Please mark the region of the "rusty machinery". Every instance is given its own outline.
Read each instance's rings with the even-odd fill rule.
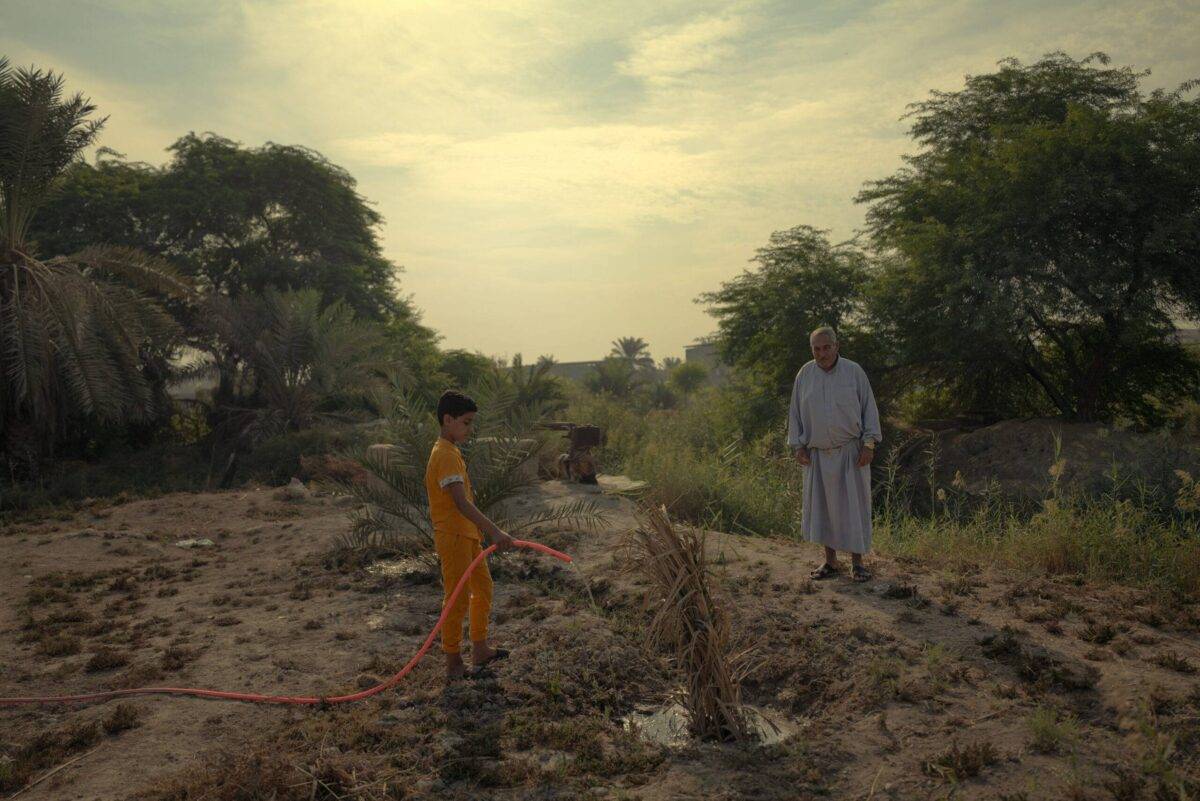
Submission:
[[[606,442],[605,432],[600,426],[586,425],[569,422],[544,423],[541,427],[548,430],[562,431],[569,444],[569,451],[558,456],[558,463],[563,476],[567,480],[583,484],[597,485],[597,467],[595,458],[591,452],[591,448],[603,446]]]

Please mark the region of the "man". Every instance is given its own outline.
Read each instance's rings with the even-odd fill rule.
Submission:
[[[872,578],[861,562],[871,545],[871,510],[870,467],[881,433],[877,407],[867,376],[859,364],[840,356],[835,330],[824,325],[810,333],[810,345],[814,359],[800,368],[794,383],[788,422],[788,443],[800,464],[804,466],[802,532],[807,540],[824,545],[825,562],[809,574],[814,579],[825,579],[838,573],[837,550],[850,552],[853,580],[861,582]]]

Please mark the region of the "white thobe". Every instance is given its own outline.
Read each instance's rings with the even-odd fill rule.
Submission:
[[[840,550],[863,554],[871,549],[871,506],[870,467],[857,467],[858,454],[864,443],[882,441],[878,411],[870,384],[864,371],[857,363],[840,356],[831,370],[825,371],[813,360],[799,370],[794,383],[789,414],[787,441],[792,450],[803,447],[808,450],[812,463],[804,471],[801,531],[807,540]]]

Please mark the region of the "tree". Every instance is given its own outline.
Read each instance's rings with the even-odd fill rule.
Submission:
[[[709,312],[718,320],[717,345],[725,362],[770,381],[764,391],[783,396],[789,393],[797,370],[810,359],[809,332],[824,324],[836,328],[844,352],[870,367],[881,361],[875,354],[869,328],[867,294],[872,272],[868,255],[852,243],[834,245],[829,242],[827,232],[803,225],[771,234],[768,246],[759,249],[752,261],[759,266],[723,284],[719,290],[701,295],[698,301],[710,305]]]
[[[686,397],[702,386],[708,377],[708,370],[703,366],[694,362],[679,364],[672,369],[668,379],[670,386]]]
[[[238,362],[233,392],[214,412],[231,450],[220,486],[228,486],[236,470],[238,456],[269,437],[310,427],[320,422],[361,419],[373,394],[383,389],[388,366],[385,357],[385,343],[378,322],[357,319],[347,303],[340,301],[322,307],[320,295],[313,289],[284,293],[269,288],[264,295],[245,294],[233,300],[219,295],[209,300],[207,318],[217,338],[226,343]],[[214,360],[208,369],[221,368]]]
[[[383,432],[391,447],[362,453],[357,458],[371,480],[341,482],[341,491],[357,500],[361,506],[353,513],[353,532],[340,538],[341,549],[360,558],[391,554],[430,554],[433,535],[424,480],[425,467],[440,428],[432,409],[406,393],[395,393],[383,413],[387,425]],[[522,401],[514,385],[495,372],[487,372],[465,388],[481,408],[475,424],[475,437],[462,447],[473,487],[475,505],[501,527],[515,534],[538,525],[593,527],[606,519],[606,513],[594,498],[582,498],[528,512],[508,502],[537,481],[536,473],[524,468],[538,456],[537,436],[540,424],[551,421],[551,407],[536,401]]]
[[[347,172],[308,148],[270,143],[254,149],[213,134],[188,134],[171,145],[172,160],[161,168],[125,162],[109,150],[99,155],[95,165],[78,163],[67,174],[60,192],[49,202],[32,235],[44,252],[62,253],[96,241],[123,244],[167,257],[195,280],[202,292],[232,296],[274,288],[281,291],[310,288],[318,290],[325,304],[343,299],[359,316],[380,320],[413,315],[409,303],[396,294],[394,283],[398,269],[382,255],[376,232],[383,220],[356,191],[356,182]]]
[[[584,382],[586,387],[593,392],[608,394],[617,398],[627,398],[632,394],[638,383],[635,364],[632,360],[622,357],[610,356],[595,366]]]
[[[474,353],[460,349],[453,349],[444,352],[441,356],[439,371],[447,377],[451,387],[465,387],[476,383],[480,377],[492,371],[496,366],[494,360],[480,353]],[[436,406],[436,396],[432,402]]]
[[[641,337],[622,337],[612,343],[611,357],[626,359],[639,368],[652,367],[654,363],[649,353],[649,346]]]
[[[96,138],[105,120],[91,119],[96,108],[79,93],[65,98],[63,76],[33,68],[13,70],[0,58],[0,448],[9,460],[31,465],[67,433],[88,424],[146,422],[162,417],[169,407],[164,388],[178,331],[171,319],[146,293],[183,299],[189,295],[189,286],[164,262],[128,248],[94,244],[68,256],[42,257],[28,235],[35,216],[63,173]]]
[[[1195,85],[1144,95],[1137,86],[1146,73],[1111,67],[1102,53],[1078,61],[1056,52],[1029,66],[1008,58],[995,73],[967,77],[963,90],[937,93],[913,106],[912,134],[922,149],[896,175],[868,184],[857,199],[870,205],[867,222],[875,245],[890,258],[878,285],[876,312],[880,335],[895,343],[899,360],[930,386],[950,387],[976,408],[998,415],[1050,408],[1073,420],[1106,420],[1121,415],[1150,423],[1160,415],[1155,401],[1170,403],[1200,387],[1200,364],[1173,341],[1173,317],[1200,314],[1200,103],[1187,95]]]
[[[534,406],[543,407],[549,415],[564,410],[568,404],[565,388],[561,380],[551,372],[556,361],[549,355],[540,356],[534,365],[525,366],[521,354],[516,354],[508,368],[496,367],[498,377],[507,382],[516,392],[517,404],[524,406]]]

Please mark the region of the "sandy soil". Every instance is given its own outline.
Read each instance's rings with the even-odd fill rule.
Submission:
[[[531,536],[572,553],[579,572],[524,554],[496,563],[495,639],[514,650],[510,659],[478,679],[444,690],[436,651],[398,689],[353,711],[363,749],[384,741],[390,754],[385,780],[395,797],[433,798],[840,799],[1150,799],[1162,783],[1196,782],[1200,743],[1200,622],[1194,609],[1155,601],[1135,591],[978,570],[951,574],[930,566],[873,558],[874,582],[808,581],[817,551],[810,546],[710,533],[712,560],[743,644],[756,649],[743,698],[795,732],[772,746],[658,745],[622,721],[664,707],[678,683],[667,661],[642,647],[645,614],[638,580],[624,569],[619,536],[636,523],[631,501],[602,495],[611,520],[598,532],[538,532]],[[286,501],[274,488],[211,494],[179,494],[8,528],[0,538],[0,696],[82,692],[113,687],[169,684],[267,692],[332,694],[370,682],[408,660],[437,616],[441,591],[429,566],[409,563],[386,569],[340,569],[327,558],[333,539],[349,528],[347,509],[328,496]],[[254,749],[278,752],[279,734],[349,723],[340,712],[153,697],[137,699],[134,728],[79,734],[89,723],[111,721],[116,705],[0,709],[0,774],[46,743],[32,779],[58,771],[19,796],[26,799],[198,798],[212,778],[235,773]],[[548,481],[520,501],[529,508],[561,501],[585,490]],[[314,775],[311,798],[370,797],[384,786],[335,793]],[[1038,711],[1067,723],[1037,743],[1030,719]],[[208,537],[214,545],[186,550],[175,542]],[[270,797],[242,786],[242,798]],[[298,756],[295,771],[317,770]]]

